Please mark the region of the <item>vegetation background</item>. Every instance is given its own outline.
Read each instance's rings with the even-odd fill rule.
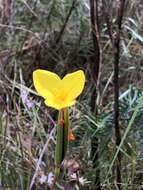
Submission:
[[[55,128],[57,119],[57,113],[52,109],[46,107],[38,96],[33,87],[32,76],[33,71],[38,68],[45,69],[55,72],[61,76],[63,76],[67,73],[80,69],[84,70],[86,77],[86,86],[76,105],[70,109],[70,113],[71,125],[77,139],[70,144],[69,151],[63,167],[68,171],[57,185],[57,189],[65,189],[69,190],[73,189],[110,190],[136,190],[143,189],[143,109],[143,33],[143,0],[137,0],[32,0],[0,0],[0,190],[13,190],[48,189],[49,179],[49,173],[54,171]],[[72,175],[67,175],[71,172],[75,173],[79,177],[75,179]]]

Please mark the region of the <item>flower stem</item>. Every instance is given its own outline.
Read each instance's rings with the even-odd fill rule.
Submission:
[[[56,147],[55,154],[55,166],[56,164],[55,170],[55,174],[57,178],[60,176],[61,168],[61,164],[65,157],[67,149],[68,143],[68,133],[69,123],[68,108],[64,108],[66,109],[63,109],[59,111],[59,115],[57,129]]]
[[[63,156],[65,157],[66,152],[67,150],[68,144],[68,140],[69,126],[69,115],[68,108],[65,108],[64,111],[64,127],[63,131],[64,129],[63,138]]]

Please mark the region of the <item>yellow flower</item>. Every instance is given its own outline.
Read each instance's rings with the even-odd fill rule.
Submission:
[[[34,85],[38,93],[45,99],[45,103],[46,105],[54,108],[59,110],[73,105],[76,101],[75,99],[79,96],[82,91],[84,87],[85,81],[85,76],[83,71],[81,70],[68,74],[62,79],[56,74],[52,72],[38,69],[39,70],[34,71],[33,73],[33,77]]]

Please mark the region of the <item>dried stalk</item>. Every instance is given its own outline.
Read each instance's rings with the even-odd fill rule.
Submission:
[[[97,103],[97,98],[99,94],[100,72],[101,73],[100,69],[101,63],[101,50],[99,34],[99,30],[98,11],[98,0],[90,0],[90,18],[91,22],[92,36],[94,49],[94,53],[92,66],[91,70],[92,74],[93,86],[94,90],[91,97],[91,112],[95,113],[97,117],[98,112],[97,109],[98,101]],[[94,136],[91,140],[91,157],[93,161],[93,168],[97,169],[96,170],[96,174],[95,181],[96,189],[99,190],[101,189],[100,180],[100,175],[99,162],[98,143],[98,138]]]
[[[66,18],[65,19],[64,23],[62,27],[56,40],[56,44],[60,44],[59,43],[63,35],[68,22],[73,10],[74,10],[76,2],[76,0],[73,0],[71,7],[68,13]]]
[[[121,135],[119,123],[119,70],[120,52],[120,44],[121,36],[122,24],[124,9],[125,0],[120,0],[120,6],[118,10],[117,25],[118,28],[116,29],[118,30],[117,33],[116,38],[114,44],[115,49],[114,60],[114,120],[115,130],[116,142],[116,146],[118,147],[121,141]],[[117,185],[119,190],[121,190],[121,181],[122,183],[121,176],[121,152],[119,152],[117,158],[117,164],[116,168],[117,178]]]

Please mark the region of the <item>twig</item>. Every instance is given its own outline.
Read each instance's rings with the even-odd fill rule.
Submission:
[[[97,115],[98,114],[97,109],[98,102],[97,102],[99,94],[99,89],[101,70],[100,71],[101,63],[101,50],[99,34],[99,29],[98,10],[98,0],[90,0],[90,18],[91,22],[92,36],[94,49],[94,53],[92,66],[91,70],[92,74],[93,86],[94,89],[92,93],[91,100],[91,112],[95,113]],[[93,162],[93,168],[96,168],[96,175],[95,179],[96,189],[98,190],[102,189],[100,187],[100,175],[99,162],[98,143],[98,138],[94,136],[91,140],[91,155]]]
[[[117,21],[118,29],[116,37],[114,44],[115,49],[114,60],[114,122],[115,128],[116,144],[117,148],[120,144],[121,140],[121,135],[119,123],[119,70],[120,52],[120,41],[122,22],[123,17],[124,9],[125,0],[120,0],[120,6],[118,10],[118,14]],[[117,162],[117,166],[116,170],[117,174],[117,185],[119,190],[121,190],[121,181],[122,183],[121,176],[121,152],[118,153]]]
[[[113,29],[113,25],[110,14],[110,9],[108,5],[107,7],[107,4],[105,0],[102,0],[103,10],[104,15],[106,24],[107,26],[107,28],[109,36],[112,46],[112,47],[114,51],[114,44]]]
[[[53,128],[50,133],[51,134],[48,134],[46,143],[45,144],[42,150],[39,158],[37,164],[35,171],[35,172],[31,181],[30,185],[29,190],[31,190],[33,186],[38,173],[38,171],[40,167],[40,165],[42,161],[43,156],[45,152],[46,150],[47,152],[48,146],[48,145],[50,141],[53,137],[53,135],[55,132],[55,128]]]
[[[62,27],[56,40],[56,44],[58,44],[60,41],[62,37],[68,22],[73,10],[74,10],[76,2],[76,0],[73,0],[71,7],[68,13],[64,23]]]
[[[29,10],[38,20],[39,17],[38,16],[33,10],[30,6],[25,0],[21,0]]]
[[[24,32],[27,32],[32,34],[35,35],[35,33],[25,28],[21,27],[19,27],[12,25],[0,24],[0,27],[7,28],[11,29],[20,30]]]

